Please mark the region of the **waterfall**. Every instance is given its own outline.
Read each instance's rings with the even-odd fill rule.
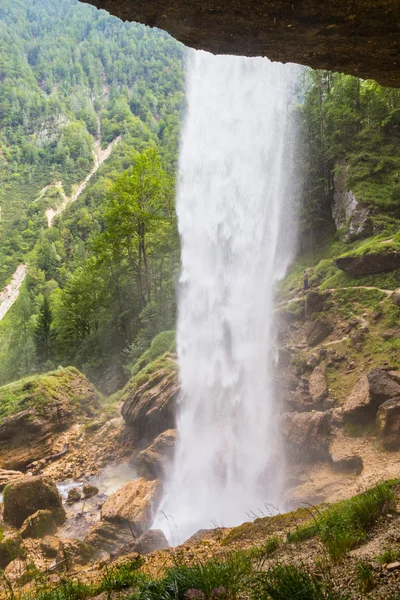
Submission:
[[[213,524],[231,526],[269,512],[270,508],[282,506],[282,478],[284,463],[275,412],[275,395],[271,369],[275,348],[273,302],[274,283],[284,275],[292,254],[295,236],[293,210],[291,206],[293,138],[290,116],[290,104],[296,67],[272,63],[268,59],[216,56],[203,52],[189,54],[187,74],[187,112],[181,141],[177,209],[182,248],[182,268],[179,288],[177,340],[181,387],[177,421],[178,439],[174,466],[167,477],[165,495],[154,525],[163,529],[174,543],[181,542],[200,528],[211,528]]]

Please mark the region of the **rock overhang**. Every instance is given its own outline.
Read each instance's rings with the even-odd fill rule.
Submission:
[[[165,30],[185,45],[217,54],[229,54],[251,56],[265,56],[274,61],[299,63],[314,68],[338,71],[367,79],[373,79],[385,86],[400,87],[400,3],[392,0],[334,0],[330,2],[323,0],[155,0],[90,0],[90,3],[124,20],[136,21]]]

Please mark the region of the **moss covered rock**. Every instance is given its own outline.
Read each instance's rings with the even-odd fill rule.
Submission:
[[[8,485],[4,491],[4,521],[16,527],[21,527],[25,520],[39,511],[50,511],[56,524],[61,525],[65,520],[66,516],[61,497],[54,482],[48,478],[36,477],[25,477],[15,482]]]
[[[56,532],[57,527],[51,510],[45,509],[47,510],[39,510],[24,521],[19,532],[22,538],[41,538],[47,535],[50,535]]]

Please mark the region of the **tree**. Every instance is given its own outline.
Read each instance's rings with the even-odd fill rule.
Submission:
[[[46,363],[50,360],[51,354],[51,335],[52,313],[47,295],[45,296],[41,305],[34,333],[34,337],[37,357],[39,362],[42,364]]]

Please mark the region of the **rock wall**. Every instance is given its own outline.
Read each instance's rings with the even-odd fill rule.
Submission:
[[[266,56],[272,60],[298,63],[317,68],[343,72],[364,78],[371,78],[386,86],[396,87],[400,85],[400,3],[389,0],[339,0],[333,3],[327,3],[322,0],[278,0],[274,2],[263,2],[238,0],[234,2],[223,0],[217,3],[212,0],[102,0],[90,0],[91,4],[106,10],[124,20],[137,21],[166,30],[177,39],[192,47],[218,53],[252,56]]]

